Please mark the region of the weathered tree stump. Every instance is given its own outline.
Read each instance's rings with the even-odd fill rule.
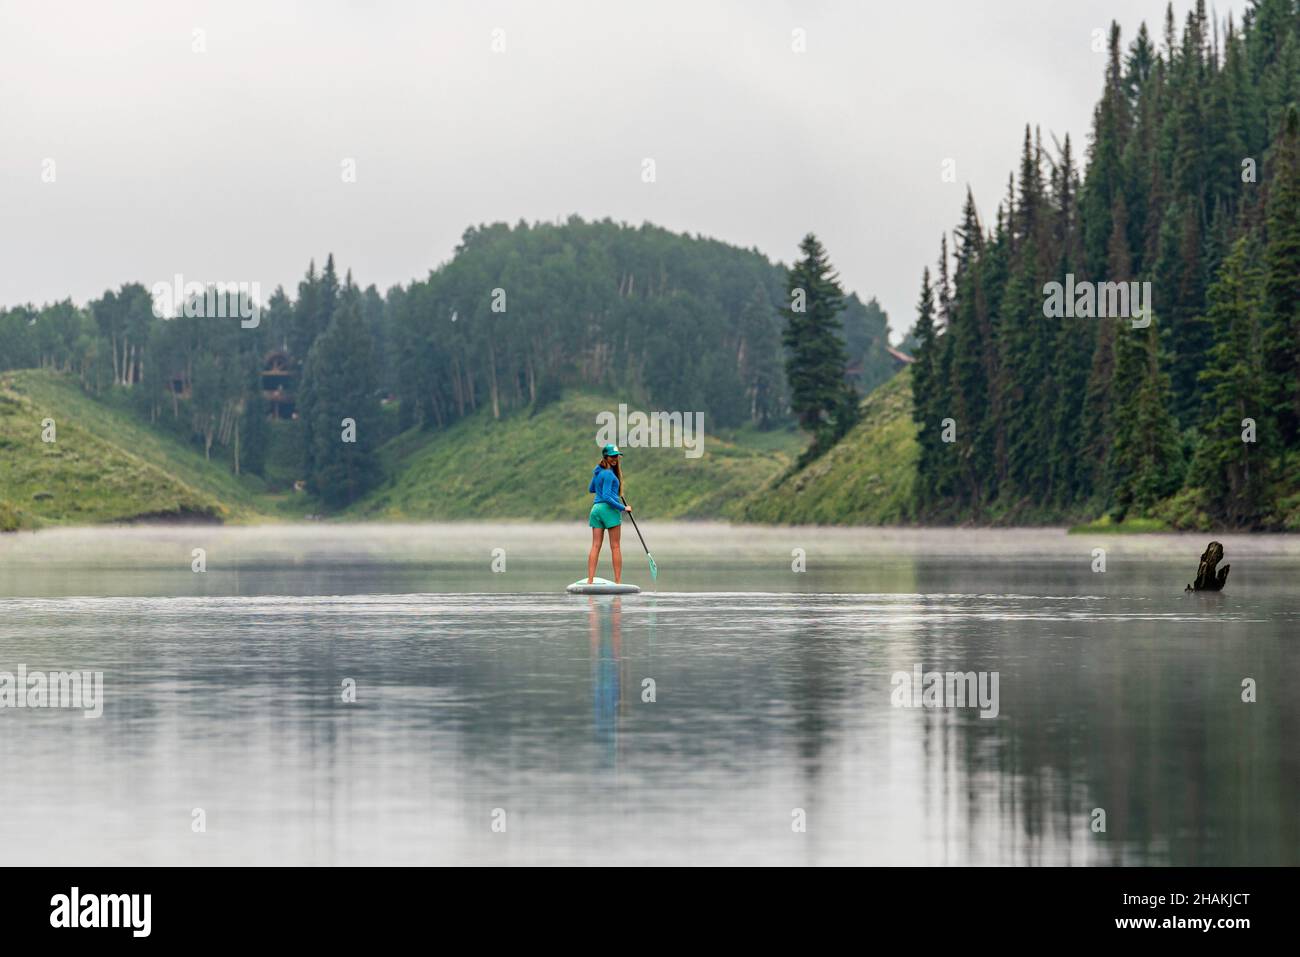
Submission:
[[[1221,568],[1215,569],[1219,562],[1223,559],[1224,553],[1223,545],[1216,541],[1211,541],[1201,557],[1194,583],[1187,585],[1186,591],[1219,591],[1223,589],[1230,570],[1230,564],[1226,564]]]

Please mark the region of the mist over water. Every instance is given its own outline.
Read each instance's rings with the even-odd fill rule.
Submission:
[[[583,573],[587,529],[571,525],[288,526],[64,530],[0,537],[0,669],[103,671],[103,717],[62,709],[0,709],[0,838],[10,864],[289,863],[1300,864],[1300,781],[1296,582],[1300,537],[1222,536],[1232,573],[1223,594],[1184,595],[1207,536],[1071,537],[1058,530],[811,529],[642,524],[661,571],[655,592],[634,534],[624,536],[625,577],[647,591],[623,599],[568,596],[561,589]],[[981,719],[978,708],[893,708],[891,675],[921,669],[999,674],[998,717]],[[1257,681],[1257,702],[1241,702],[1241,679]],[[191,572],[192,549],[204,548],[207,572]],[[492,549],[505,548],[505,572],[492,573]],[[1093,573],[1093,548],[1106,549],[1106,572]],[[193,809],[204,809],[206,833],[191,831]],[[1106,832],[1090,828],[1095,808],[1106,810]],[[355,680],[356,703],[342,702],[341,684]],[[505,809],[506,833],[491,831],[496,808]],[[806,834],[791,831],[795,808],[806,815]],[[791,571],[801,548],[807,571]]]

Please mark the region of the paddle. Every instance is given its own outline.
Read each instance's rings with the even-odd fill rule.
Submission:
[[[657,581],[657,566],[653,557],[647,547],[631,512],[627,511],[628,516],[632,521],[635,530],[647,555],[652,581]],[[626,501],[620,494],[620,499],[626,507]]]

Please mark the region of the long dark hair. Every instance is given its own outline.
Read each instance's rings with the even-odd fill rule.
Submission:
[[[620,464],[621,456],[603,456],[599,464],[603,468],[609,469],[613,471],[619,482],[619,491],[620,495],[625,495],[625,491],[622,477]]]

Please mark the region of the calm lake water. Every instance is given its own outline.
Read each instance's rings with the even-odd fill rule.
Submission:
[[[1300,864],[1300,600],[1300,537],[1222,537],[1233,572],[1222,595],[1184,595],[1208,537],[1089,538],[1055,531],[758,529],[642,523],[660,566],[659,591],[621,598],[568,597],[561,588],[583,573],[589,531],[581,525],[288,526],[66,530],[0,537],[0,671],[103,671],[103,716],[68,709],[0,708],[0,844],[5,864],[750,863],[817,864]],[[976,707],[894,708],[896,671],[997,673],[996,718]],[[625,579],[650,587],[644,557],[629,527]],[[1241,701],[1245,678],[1256,682],[1256,702]],[[194,548],[205,549],[206,572],[193,572]],[[1094,572],[1094,548],[1105,548],[1106,571]]]

